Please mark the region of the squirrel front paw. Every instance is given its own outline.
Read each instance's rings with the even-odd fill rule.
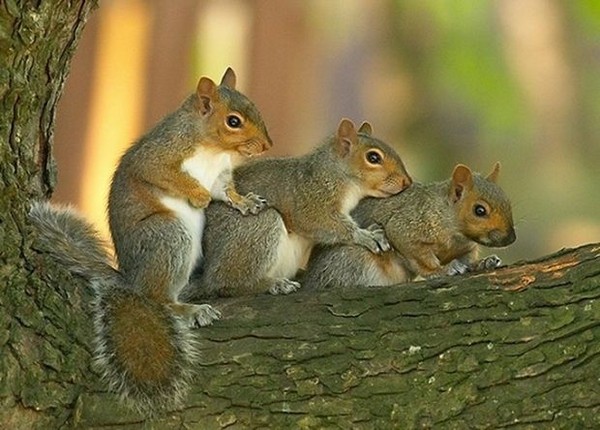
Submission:
[[[251,192],[243,196],[240,196],[239,199],[230,199],[229,202],[230,205],[239,211],[244,215],[251,214],[255,214],[259,213],[262,209],[266,207],[267,203],[266,199],[254,193]]]
[[[456,260],[453,260],[445,266],[444,271],[446,275],[450,276],[461,275],[467,273],[469,270],[469,266],[459,260],[455,259]]]
[[[188,196],[188,201],[191,206],[198,209],[206,208],[211,201],[211,195],[203,189],[199,189],[191,195]]]
[[[475,270],[489,270],[497,268],[501,266],[502,262],[501,258],[494,254],[493,254],[484,258],[477,262],[475,266]]]
[[[355,234],[354,241],[357,244],[365,247],[376,254],[390,250],[391,246],[386,238],[384,230],[378,224],[372,224],[366,229],[358,229]]]

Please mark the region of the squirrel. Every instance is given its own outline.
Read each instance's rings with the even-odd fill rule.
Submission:
[[[254,193],[238,194],[232,180],[232,168],[247,158],[261,153],[273,145],[258,109],[246,96],[235,90],[236,74],[228,67],[218,87],[209,77],[201,77],[195,92],[186,99],[179,108],[164,118],[151,130],[134,143],[123,155],[113,176],[108,201],[109,224],[118,263],[118,270],[111,267],[109,254],[93,227],[70,208],[55,207],[46,202],[33,203],[29,218],[38,229],[40,244],[72,272],[89,280],[94,289],[95,362],[101,369],[109,388],[141,412],[150,415],[180,405],[187,391],[197,357],[197,347],[190,327],[208,325],[221,316],[211,305],[180,303],[178,297],[202,254],[201,245],[205,209],[212,199],[222,200],[242,215],[258,213],[265,205],[265,200]]]
[[[372,129],[369,123],[364,122],[357,131],[353,122],[342,118],[335,134],[329,137],[311,152],[303,156],[255,160],[235,169],[234,179],[240,190],[253,190],[266,198],[270,207],[254,217],[244,218],[218,202],[212,203],[206,211],[207,220],[204,239],[205,256],[201,269],[182,295],[190,300],[215,296],[226,297],[268,292],[272,294],[289,294],[301,286],[291,279],[305,262],[314,244],[352,243],[376,253],[389,249],[389,245],[381,229],[361,229],[349,214],[362,197],[384,198],[400,192],[413,183],[395,149],[372,136]]]
[[[509,199],[497,184],[501,164],[496,162],[491,173],[484,177],[462,164],[456,165],[449,180],[428,184],[414,183],[409,189],[398,195],[385,199],[364,199],[351,214],[360,225],[378,224],[382,227],[392,246],[392,250],[378,255],[366,252],[362,248],[351,245],[319,246],[313,251],[302,280],[307,289],[324,289],[332,287],[363,286],[384,286],[407,282],[417,278],[460,274],[470,271],[496,268],[502,264],[500,258],[493,254],[477,262],[479,244],[491,247],[502,247],[513,243],[516,238]]]

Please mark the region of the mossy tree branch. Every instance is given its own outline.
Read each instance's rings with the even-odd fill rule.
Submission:
[[[386,288],[332,290],[320,293],[301,292],[284,297],[260,296],[218,302],[225,319],[198,331],[203,347],[203,358],[194,389],[184,409],[153,421],[161,428],[285,428],[467,428],[532,427],[543,424],[556,428],[599,427],[600,419],[600,243],[486,273],[444,278]],[[83,393],[76,409],[79,425],[128,426],[142,421],[126,409],[117,414],[113,397],[104,393]]]

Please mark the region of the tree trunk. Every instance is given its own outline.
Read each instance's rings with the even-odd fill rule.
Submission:
[[[158,428],[459,428],[536,427],[541,424],[558,428],[600,428],[600,243],[484,274],[440,279],[388,288],[350,289],[315,293],[301,292],[284,297],[260,296],[218,301],[225,319],[198,331],[203,350],[203,361],[186,407],[150,422],[121,407],[115,396],[106,392],[91,364],[90,343],[92,329],[89,311],[90,288],[35,250],[33,233],[25,220],[29,201],[49,194],[53,187],[51,147],[54,114],[75,45],[94,2],[41,1],[39,8],[26,1],[6,0],[0,7],[0,95],[1,183],[0,326],[0,422],[3,428],[139,428],[148,424]]]
[[[0,3],[0,152],[0,403],[0,428],[55,428],[71,419],[73,404],[91,375],[87,367],[90,357],[87,341],[91,335],[88,318],[82,310],[82,294],[86,289],[80,288],[51,262],[35,254],[31,249],[32,237],[26,218],[30,199],[49,195],[54,187],[55,172],[51,149],[56,105],[61,93],[72,55],[88,15],[95,5],[95,1],[46,1],[5,0]]]

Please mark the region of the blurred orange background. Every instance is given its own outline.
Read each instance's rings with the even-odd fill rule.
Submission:
[[[60,180],[52,200],[72,203],[106,233],[105,204],[112,172],[123,150],[192,92],[201,74],[218,81],[228,65],[237,71],[239,88],[256,102],[275,142],[271,155],[303,154],[334,130],[341,117],[372,122],[376,135],[397,148],[412,175],[423,182],[448,178],[454,164],[461,162],[486,173],[498,159],[502,164],[500,183],[512,198],[518,236],[517,243],[498,253],[508,262],[542,255],[559,249],[600,240],[600,6],[596,0],[561,2],[550,0],[484,0],[476,2],[425,0],[103,0],[84,30],[58,110],[55,146]]]

